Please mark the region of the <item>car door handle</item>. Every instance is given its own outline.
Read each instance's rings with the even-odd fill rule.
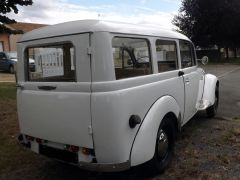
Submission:
[[[186,84],[190,83],[190,82],[189,78],[185,78],[185,83],[188,83]]]
[[[179,71],[178,74],[178,76],[183,76],[184,74],[184,72],[183,71]]]
[[[16,88],[19,89],[23,90],[24,89],[24,85],[20,84],[16,84]]]
[[[39,89],[47,91],[55,90],[56,88],[56,86],[38,86],[38,90]]]

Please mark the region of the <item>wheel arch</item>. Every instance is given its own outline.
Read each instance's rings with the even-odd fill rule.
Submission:
[[[133,143],[130,155],[131,166],[135,166],[141,164],[150,160],[153,158],[155,151],[156,140],[159,127],[160,127],[162,121],[166,116],[172,119],[177,132],[181,130],[181,111],[179,106],[177,102],[173,97],[169,96],[164,96],[160,98],[153,104],[153,105],[145,117],[140,127]]]
[[[204,110],[205,109],[208,107],[213,105],[215,101],[215,94],[216,88],[218,88],[220,83],[219,82],[218,78],[215,76],[211,74],[206,74],[205,77],[205,81],[204,88],[203,97],[202,99],[205,105],[204,108],[205,106]]]

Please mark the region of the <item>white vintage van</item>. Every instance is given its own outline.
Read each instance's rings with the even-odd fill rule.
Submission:
[[[197,61],[194,47],[191,41],[185,36],[176,32],[137,25],[91,20],[86,20],[66,23],[46,27],[24,34],[18,45],[18,53],[19,59],[18,68],[17,101],[20,132],[19,141],[34,152],[91,170],[100,171],[121,171],[146,162],[150,163],[155,170],[162,171],[166,168],[172,158],[174,147],[174,142],[177,132],[181,131],[182,126],[192,118],[198,110],[206,110],[208,116],[212,117],[216,114],[219,96],[219,82],[216,76],[205,73],[202,69],[197,67]],[[35,70],[29,70],[29,59],[33,59],[35,63]]]

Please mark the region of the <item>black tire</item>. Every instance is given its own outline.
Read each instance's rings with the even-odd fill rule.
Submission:
[[[12,75],[14,73],[14,69],[13,65],[10,65],[9,67],[9,71]]]
[[[219,88],[220,87],[216,86],[215,95],[215,100],[214,104],[206,109],[207,116],[210,118],[216,117],[215,116],[217,113],[219,101]]]
[[[156,141],[155,153],[153,158],[150,162],[151,168],[153,168],[152,170],[157,173],[162,173],[168,167],[171,162],[174,152],[175,137],[176,129],[173,122],[175,122],[169,117],[165,117],[162,122],[159,128]]]

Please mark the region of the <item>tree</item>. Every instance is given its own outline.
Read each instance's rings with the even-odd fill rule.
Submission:
[[[0,33],[22,33],[18,31],[14,31],[10,29],[3,25],[6,24],[16,23],[17,22],[13,19],[8,18],[6,15],[7,14],[11,12],[14,12],[16,15],[18,12],[18,5],[23,6],[33,5],[32,4],[32,0],[1,0],[0,5]]]
[[[178,15],[174,17],[173,22],[176,26],[178,26],[180,31],[190,37],[193,42],[198,46],[203,47],[211,47],[217,45],[220,50],[221,47],[234,48],[240,46],[240,36],[238,35],[240,31],[240,26],[239,22],[240,16],[240,0],[182,0],[182,6],[179,11]]]

